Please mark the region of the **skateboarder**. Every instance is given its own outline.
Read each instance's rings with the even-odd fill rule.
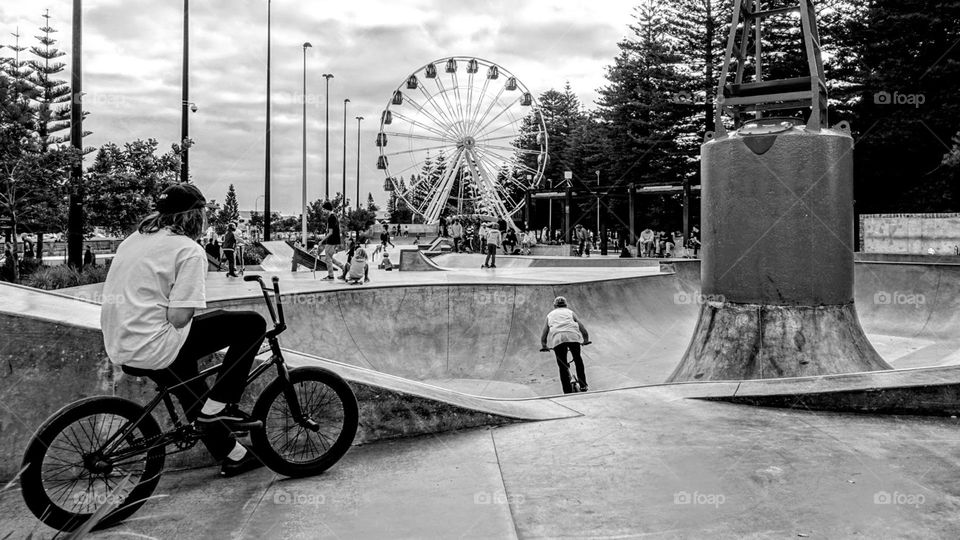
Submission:
[[[554,301],[554,309],[547,315],[541,338],[541,349],[550,348],[554,351],[559,369],[562,388],[564,393],[571,393],[573,390],[570,383],[569,365],[566,358],[568,349],[571,353],[582,392],[588,390],[584,367],[580,352],[581,345],[589,342],[589,333],[573,311],[567,307],[567,302],[564,296],[557,296]]]

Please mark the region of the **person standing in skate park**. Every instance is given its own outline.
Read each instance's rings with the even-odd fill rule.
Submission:
[[[341,242],[339,221],[337,217],[333,212],[332,204],[328,201],[324,201],[322,208],[327,215],[327,229],[326,233],[321,241],[323,248],[324,261],[327,267],[328,275],[322,280],[331,281],[335,279],[334,274],[335,264],[333,256],[338,246]]]

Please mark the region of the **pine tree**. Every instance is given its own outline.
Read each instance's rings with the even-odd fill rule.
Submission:
[[[71,92],[69,84],[65,81],[54,77],[64,70],[65,64],[55,60],[66,54],[55,47],[57,41],[51,35],[57,31],[50,25],[49,9],[44,14],[45,23],[39,30],[43,33],[35,37],[41,44],[30,48],[31,53],[39,59],[26,62],[32,72],[28,80],[36,88],[35,107],[37,131],[41,141],[42,150],[46,151],[50,144],[59,144],[66,141],[69,137],[55,137],[55,133],[69,129]]]
[[[607,160],[612,168],[612,183],[619,184],[628,181],[642,183],[679,180],[687,176],[692,168],[678,147],[678,141],[684,133],[684,118],[690,115],[675,102],[675,96],[688,85],[688,79],[680,69],[683,59],[673,48],[672,26],[660,11],[659,1],[645,0],[635,10],[634,23],[629,26],[632,34],[618,44],[620,52],[606,74],[609,84],[600,89],[599,112],[601,120],[611,126]]]
[[[368,192],[367,204],[366,208],[370,211],[375,213],[375,212],[379,211],[379,206],[375,204],[374,198],[372,192]]]
[[[233,184],[230,184],[222,207],[219,213],[221,221],[225,224],[234,223],[239,220],[239,211],[235,188]]]

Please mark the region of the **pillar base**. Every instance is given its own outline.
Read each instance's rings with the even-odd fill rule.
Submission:
[[[893,369],[879,355],[863,333],[853,303],[811,307],[708,302],[703,304],[692,340],[683,358],[666,382],[762,379],[821,375]]]

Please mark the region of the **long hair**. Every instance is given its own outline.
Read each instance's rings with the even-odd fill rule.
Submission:
[[[154,212],[146,216],[138,225],[138,231],[143,234],[153,233],[165,228],[176,234],[183,235],[195,240],[200,238],[207,226],[206,211],[204,207],[174,214],[165,214]]]

